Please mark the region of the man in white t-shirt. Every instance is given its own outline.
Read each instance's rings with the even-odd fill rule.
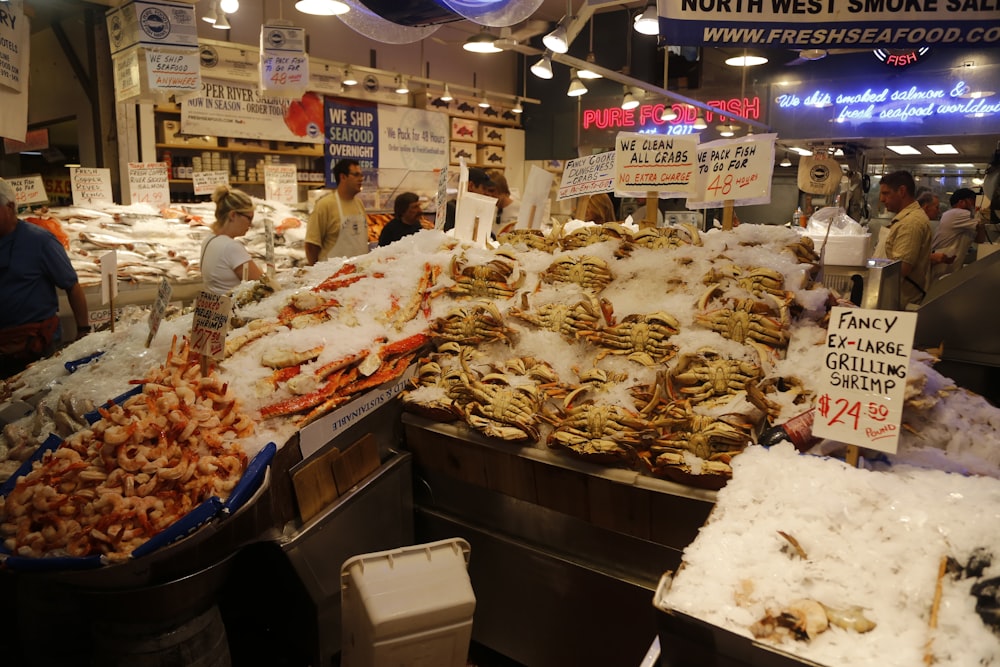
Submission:
[[[969,248],[972,242],[981,243],[986,240],[984,224],[976,211],[976,193],[968,188],[959,188],[950,197],[951,208],[943,214],[937,231],[932,240],[932,278],[937,278],[955,271],[963,265]]]

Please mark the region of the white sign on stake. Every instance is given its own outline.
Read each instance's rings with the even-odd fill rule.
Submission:
[[[172,286],[165,276],[163,277],[158,287],[157,296],[152,307],[149,319],[149,331],[147,339],[147,348],[155,337],[170,300],[172,293]]]
[[[825,372],[821,378],[813,429],[814,435],[885,452],[896,453],[912,344],[918,313],[834,307],[831,311],[826,341]]]
[[[191,334],[191,351],[215,359],[222,359],[225,351],[225,340],[228,329],[231,307],[231,298],[205,291],[201,291],[196,301]]]
[[[439,172],[438,184],[435,203],[435,221],[434,228],[437,230],[443,230],[446,220],[446,212],[448,168],[441,168]]]
[[[532,229],[539,230],[543,228],[543,224],[546,220],[549,209],[549,197],[555,175],[535,165],[532,165],[525,183],[524,193],[521,200],[516,228],[521,229]]]
[[[166,207],[170,202],[169,179],[169,170],[165,162],[139,163],[129,162],[128,167],[128,175],[132,204],[145,203],[158,208]]]
[[[229,185],[229,172],[225,170],[218,170],[216,171],[197,171],[192,173],[194,192],[197,195],[211,195],[219,185]]]
[[[297,203],[298,197],[297,168],[293,165],[272,165],[264,165],[265,200],[291,205]]]
[[[697,154],[698,169],[696,193],[688,199],[687,205],[690,209],[719,207],[729,200],[738,205],[770,204],[776,134],[762,134],[734,139],[723,139],[699,145]]]
[[[23,205],[48,202],[48,197],[44,185],[42,177],[38,174],[26,176],[6,179],[15,190],[15,201],[18,206]]]
[[[557,196],[558,201],[589,194],[610,192],[614,190],[615,160],[615,150],[602,153],[573,159],[566,163]]]
[[[471,241],[479,246],[486,247],[491,235],[496,213],[496,205],[497,201],[494,197],[466,191],[458,200],[456,206],[456,216],[454,234],[457,239]]]
[[[79,167],[70,169],[72,198],[74,206],[85,206],[100,202],[113,203],[110,172],[109,168],[95,168]]]
[[[107,304],[118,295],[117,272],[117,254],[115,250],[111,250],[100,257],[101,275],[101,281],[102,287],[101,292],[102,300],[102,304]]]
[[[658,135],[624,132],[618,132],[615,144],[615,192],[620,196],[646,197],[646,192],[655,191],[663,195],[678,197],[688,197],[694,194],[698,140],[698,135]]]

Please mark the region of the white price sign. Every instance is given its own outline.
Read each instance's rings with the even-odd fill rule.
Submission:
[[[295,204],[298,200],[297,168],[292,165],[265,165],[264,170],[265,192],[265,199],[286,204]]]
[[[110,172],[109,168],[91,168],[79,167],[70,169],[70,178],[73,204],[77,206],[84,206],[99,202],[111,203],[113,201]]]
[[[15,190],[15,200],[18,206],[23,205],[48,202],[48,196],[45,190],[44,184],[40,175],[36,174],[28,176],[6,179]]]
[[[825,372],[821,378],[813,427],[814,435],[894,454],[897,447],[905,391],[917,313],[835,307],[831,311],[826,341]]]
[[[651,135],[639,133],[619,132],[616,138],[615,163],[615,193],[637,193],[641,196],[650,191],[681,197],[688,197],[695,192],[698,136]]]
[[[194,194],[199,195],[211,195],[219,185],[229,185],[229,172],[224,170],[218,171],[203,171],[193,172],[192,176],[193,180]]]
[[[146,203],[156,207],[164,207],[169,204],[170,199],[169,184],[169,170],[165,162],[141,163],[130,163],[128,165],[128,175],[132,204]]]
[[[191,335],[191,349],[198,354],[202,354],[214,359],[222,359],[225,351],[225,340],[228,329],[231,307],[231,298],[224,296],[202,291],[196,300]]]
[[[688,200],[688,208],[709,208],[723,206],[728,200],[737,205],[770,204],[770,189],[773,171],[775,134],[763,134],[729,140],[719,140],[700,145],[697,154],[698,170],[696,194]]]

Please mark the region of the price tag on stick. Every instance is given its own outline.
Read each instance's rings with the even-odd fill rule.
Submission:
[[[913,312],[906,312],[834,307],[831,311],[826,343],[823,374],[821,378],[813,427],[814,435],[893,454],[897,449],[904,397],[917,314]]]
[[[231,298],[224,296],[202,291],[196,301],[191,334],[191,349],[205,358],[223,359],[225,350],[225,340],[228,329],[231,307]],[[203,374],[205,369],[203,364]]]
[[[145,345],[145,347],[149,347],[157,332],[172,294],[172,287],[166,278],[162,278],[157,291],[157,296],[153,304],[149,319],[149,331]]]

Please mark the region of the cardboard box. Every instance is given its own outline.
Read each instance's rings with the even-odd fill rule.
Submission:
[[[500,144],[504,144],[506,135],[505,128],[488,125],[480,125],[479,130],[479,143]]]
[[[477,148],[474,143],[459,142],[453,141],[450,144],[450,161],[457,164],[460,158],[465,158],[467,164],[476,164],[476,154]]]
[[[522,114],[512,112],[512,107],[501,107],[500,114],[500,121],[520,128]]]
[[[503,147],[499,146],[486,146],[478,148],[476,163],[486,168],[503,167],[505,163],[505,152]]]
[[[477,105],[478,113],[478,117],[482,120],[490,122],[498,122],[501,118],[501,107],[497,105],[491,105],[487,107],[482,107]]]
[[[448,101],[442,100],[439,94],[423,94],[423,105],[426,110],[438,111],[451,114],[454,110],[456,105],[454,98]]]
[[[451,118],[451,138],[453,141],[468,142],[475,142],[478,134],[478,121],[462,118]]]
[[[457,98],[451,103],[454,105],[451,115],[467,118],[475,119],[479,117],[479,108],[476,100],[470,99],[462,99]]]
[[[185,135],[181,134],[180,120],[162,120],[160,126],[160,142],[167,145],[187,148],[212,147],[217,147],[218,143],[217,138],[205,135]]]
[[[187,3],[164,0],[153,2],[144,2],[136,0],[106,11],[106,21],[110,47],[112,56],[136,45],[152,48],[177,47],[198,48],[197,22],[193,5]]]
[[[865,266],[869,255],[870,234],[858,235],[830,235],[826,238],[822,235],[807,234],[813,241],[816,253],[821,255],[824,264],[839,266]],[[825,257],[822,253],[825,242],[826,248]]]

